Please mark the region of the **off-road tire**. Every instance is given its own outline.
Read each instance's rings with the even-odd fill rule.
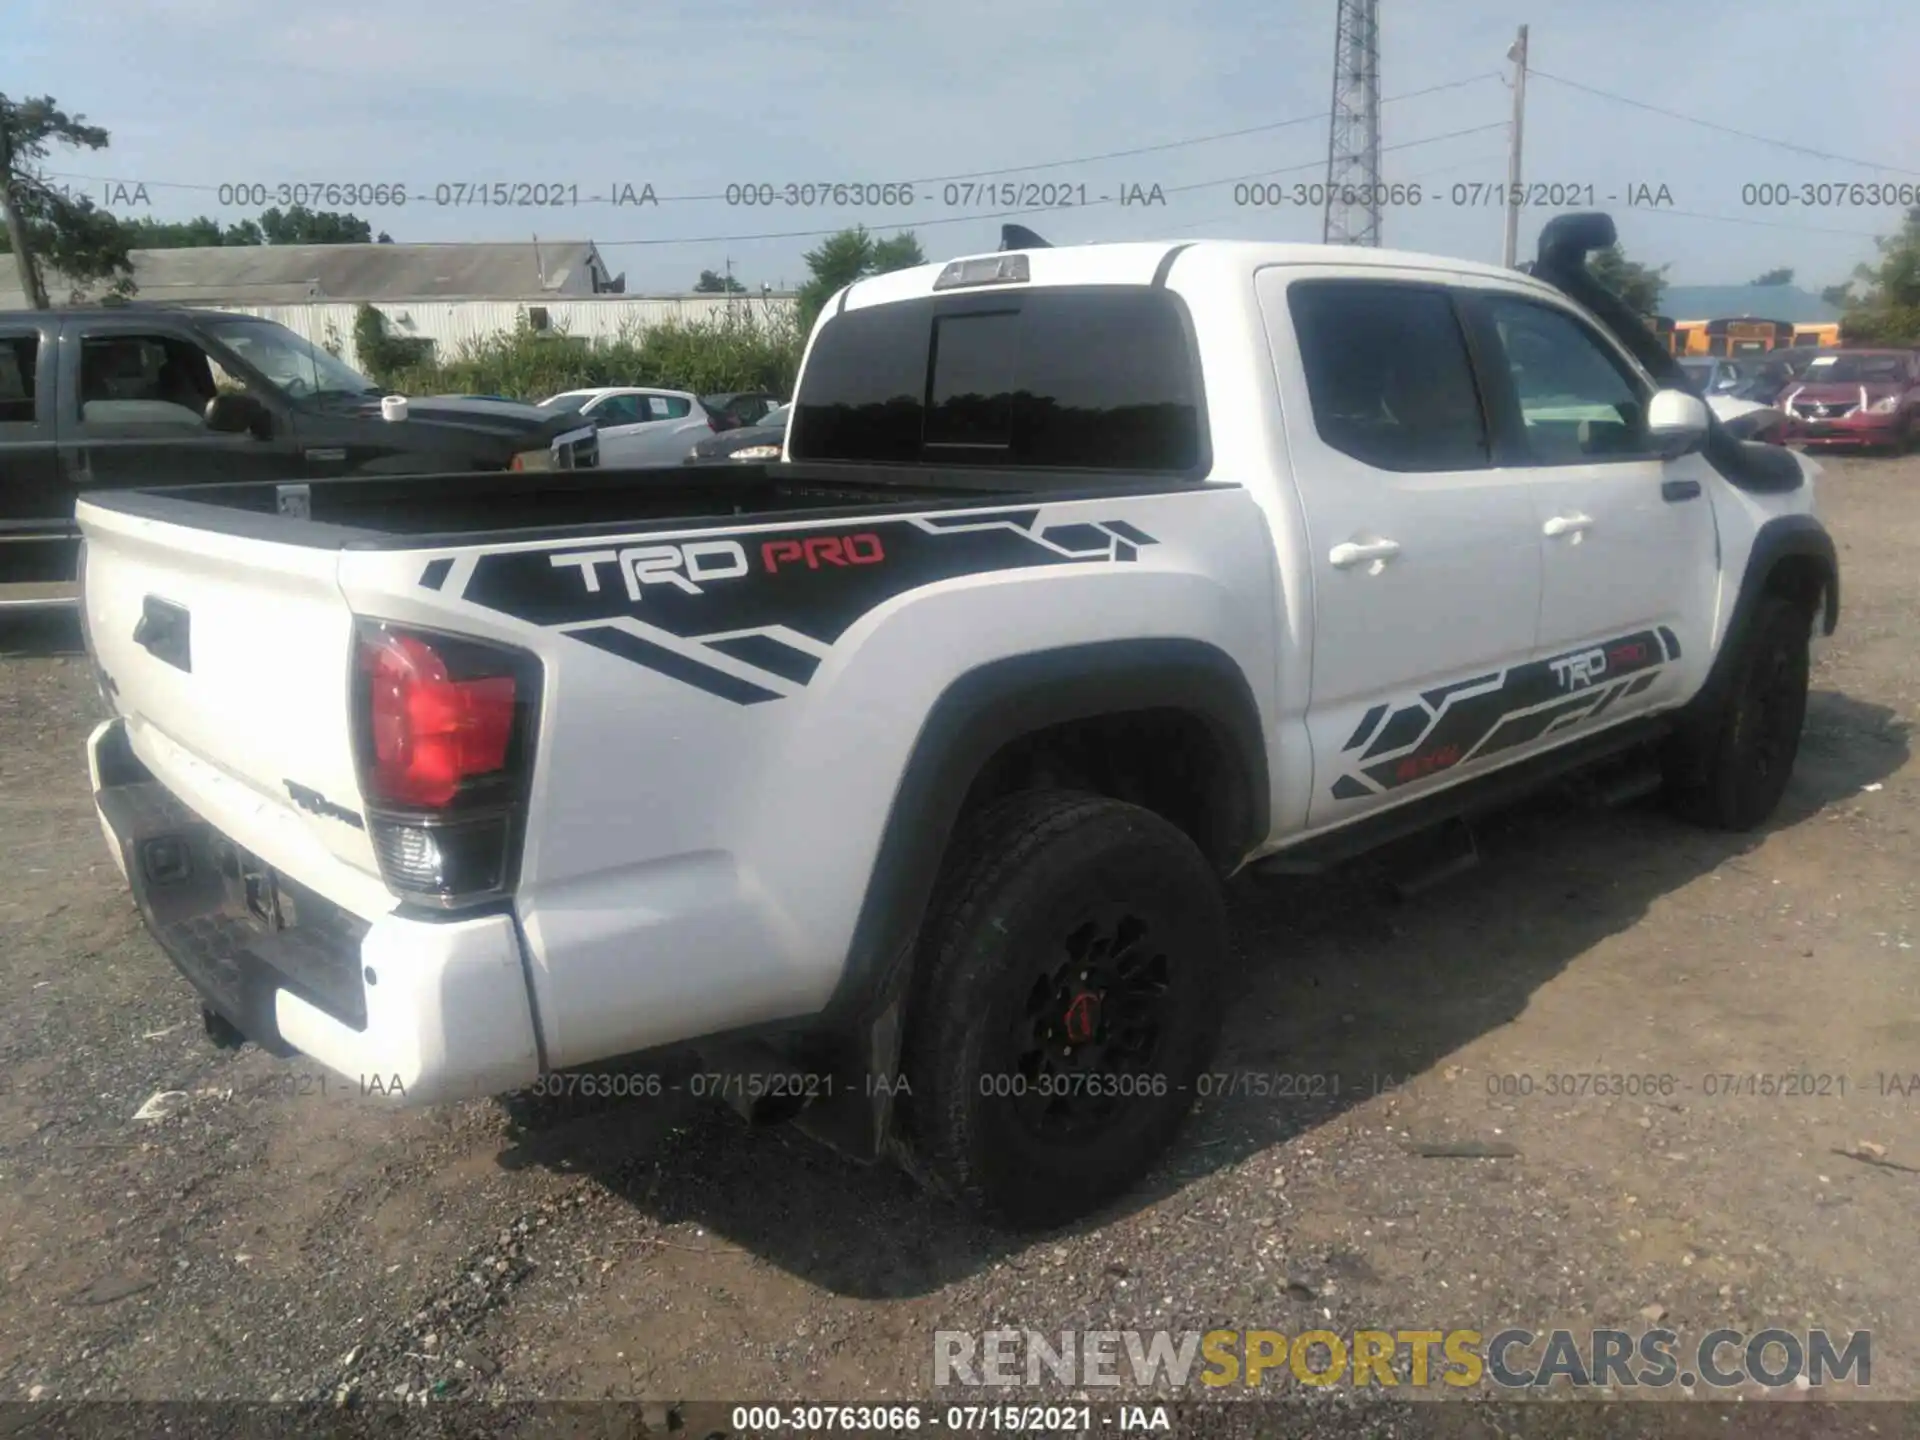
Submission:
[[[1812,617],[1805,607],[1782,596],[1763,597],[1739,642],[1740,649],[1718,711],[1674,738],[1667,755],[1668,789],[1677,812],[1696,823],[1731,831],[1749,831],[1766,821],[1777,808],[1790,778],[1802,733],[1807,703]]]
[[[1135,1186],[1167,1148],[1190,1110],[1224,1016],[1228,934],[1220,880],[1194,842],[1169,822],[1141,807],[1078,792],[1025,792],[984,808],[957,833],[920,938],[902,1068],[911,1087],[909,1132],[916,1172],[992,1225],[1023,1230],[1057,1227],[1098,1208]],[[1062,999],[1060,973],[1076,991]]]

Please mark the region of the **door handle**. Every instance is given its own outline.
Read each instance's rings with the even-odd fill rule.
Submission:
[[[1543,533],[1549,537],[1558,537],[1569,534],[1577,536],[1593,525],[1592,517],[1580,513],[1568,515],[1554,516],[1543,524]]]
[[[1378,573],[1378,567],[1399,554],[1400,548],[1398,542],[1388,539],[1366,542],[1344,542],[1333,547],[1329,554],[1329,562],[1336,568],[1349,568],[1367,561],[1375,562],[1375,568],[1369,573]]]
[[[1697,498],[1702,494],[1701,482],[1691,479],[1663,481],[1661,491],[1663,500],[1669,503],[1676,503]]]

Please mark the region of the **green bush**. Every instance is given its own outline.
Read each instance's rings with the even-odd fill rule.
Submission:
[[[647,386],[703,393],[763,389],[787,396],[797,375],[804,337],[790,314],[755,312],[744,306],[719,317],[691,321],[671,320],[643,329],[628,326],[620,335],[600,341],[532,328],[523,311],[514,329],[467,342],[446,360],[413,364],[393,376],[395,388],[409,394],[486,394],[538,401],[561,391],[602,386]]]
[[[390,335],[383,312],[364,302],[357,308],[354,326],[355,349],[360,368],[378,383],[393,389],[392,377],[418,366],[433,352],[430,339]]]

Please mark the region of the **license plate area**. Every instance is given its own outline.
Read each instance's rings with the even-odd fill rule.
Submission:
[[[213,844],[215,867],[222,880],[231,910],[248,916],[268,932],[279,933],[299,924],[293,897],[282,884],[276,872],[257,857],[223,837],[217,837]]]

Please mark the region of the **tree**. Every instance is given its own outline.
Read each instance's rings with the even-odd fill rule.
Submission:
[[[284,211],[276,207],[261,213],[259,224],[267,244],[302,244],[374,243],[371,224],[349,213],[313,211],[304,206],[295,205]]]
[[[1864,288],[1857,298],[1850,296],[1841,323],[1844,340],[1902,347],[1920,344],[1920,207],[1910,208],[1899,233],[1876,241],[1881,257],[1878,264],[1857,266],[1854,277]]]
[[[1786,286],[1791,284],[1795,273],[1791,267],[1782,267],[1765,272],[1748,283],[1758,287],[1769,287]]]
[[[809,330],[828,300],[839,290],[859,279],[927,263],[916,238],[909,230],[885,239],[876,239],[863,226],[841,231],[826,238],[818,248],[803,255],[812,277],[798,291],[798,312],[803,334]]]
[[[1820,293],[1820,298],[1824,304],[1834,308],[1843,310],[1853,303],[1851,282],[1845,282],[1823,288]]]
[[[423,337],[396,336],[389,332],[385,315],[371,304],[363,303],[357,307],[354,328],[354,343],[358,364],[365,373],[383,385],[390,385],[396,375],[427,361],[432,355],[432,341]]]
[[[101,151],[109,145],[109,132],[61,109],[51,96],[32,97],[16,101],[0,93],[0,208],[4,208],[7,250],[13,254],[22,289],[34,309],[50,307],[44,274],[49,269],[65,277],[73,287],[72,299],[83,299],[84,289],[95,281],[107,281],[110,294],[123,297],[135,290],[122,224],[87,198],[56,185],[38,168],[52,145]]]
[[[1593,278],[1641,314],[1658,314],[1661,297],[1666,287],[1665,273],[1669,266],[1651,267],[1627,259],[1620,245],[1616,243],[1592,253],[1587,266]]]
[[[122,222],[130,248],[140,250],[263,245],[266,239],[258,223],[248,219],[229,226],[203,215],[188,221],[166,222],[143,217]]]
[[[745,293],[746,286],[730,274],[724,275],[709,269],[703,269],[694,287],[695,293],[723,293],[736,294]]]

